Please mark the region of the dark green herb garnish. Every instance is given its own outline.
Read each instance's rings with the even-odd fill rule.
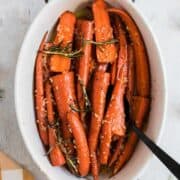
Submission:
[[[86,44],[93,44],[97,46],[101,46],[109,44],[114,44],[120,42],[116,39],[112,39],[110,40],[98,42],[91,40],[83,40],[83,43]]]
[[[69,168],[71,172],[77,176],[79,175],[78,169],[76,165],[76,163],[73,159],[73,158],[70,157],[64,145],[63,140],[60,133],[60,127],[59,129],[58,127],[57,132],[58,143],[57,143],[62,151],[64,153],[68,168]]]

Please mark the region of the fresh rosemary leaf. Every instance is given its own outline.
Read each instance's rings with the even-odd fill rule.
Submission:
[[[74,162],[73,161],[71,157],[69,155],[64,145],[63,140],[60,133],[60,128],[58,128],[57,131],[58,144],[60,148],[64,154],[66,159],[67,165],[71,172],[74,174],[78,176],[79,174],[77,166],[76,168],[76,163]]]
[[[70,103],[70,107],[73,111],[78,112],[88,112],[92,110],[90,109],[79,109],[77,108],[71,104]]]
[[[60,55],[71,59],[72,58],[80,57],[84,54],[83,53],[82,49],[77,50],[69,52],[64,49],[56,47],[54,48],[51,47],[51,48],[47,50],[43,50],[42,52],[49,55]]]
[[[112,39],[110,40],[98,42],[91,40],[83,40],[84,44],[93,44],[97,46],[101,46],[109,44],[114,44],[120,42],[116,39]]]

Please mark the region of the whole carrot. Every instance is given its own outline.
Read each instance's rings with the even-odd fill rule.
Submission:
[[[117,28],[119,36],[119,43],[120,41],[119,50],[119,54],[117,62],[117,71],[116,80],[113,91],[112,96],[105,115],[104,122],[103,126],[102,127],[101,139],[100,148],[100,160],[101,164],[107,164],[109,156],[110,149],[111,139],[113,135],[124,136],[125,134],[126,127],[125,126],[125,119],[124,102],[124,98],[125,92],[127,85],[128,69],[127,48],[127,43],[124,31],[123,30],[119,21],[116,21]]]
[[[117,16],[115,19],[115,25],[117,29],[117,31],[119,35],[119,45],[120,43],[119,48],[119,53],[117,63],[117,77],[115,78],[119,79],[120,78],[120,74],[124,65],[125,62],[126,64],[128,60],[127,59],[127,42],[125,32],[122,26],[122,24],[118,18]],[[128,64],[127,63],[126,68],[128,68]],[[128,76],[126,75],[125,75],[126,77]]]
[[[143,123],[144,119],[146,116],[149,110],[149,104],[150,102],[148,98],[140,97],[136,96],[134,97],[133,98],[132,107],[132,111],[131,118],[135,121],[136,125],[138,128],[142,128]],[[137,135],[133,132],[132,131],[125,145],[125,147],[123,151],[120,155],[118,159],[115,164],[113,171],[113,175],[115,175],[123,166],[130,158],[135,148],[136,143],[137,145],[137,139],[138,141]]]
[[[59,20],[59,22],[56,29],[56,36],[54,40],[53,44],[58,45],[63,48],[68,47],[68,51],[72,49],[72,44],[76,19],[75,15],[71,12],[69,11],[65,11],[61,16]],[[52,55],[50,58],[50,70],[53,72],[64,72],[69,70],[70,68],[71,62],[69,58],[63,56],[57,55]]]
[[[77,149],[78,167],[78,169],[80,173],[81,176],[86,176],[88,174],[89,170],[90,163],[89,152],[88,145],[85,132],[83,128],[82,123],[80,122],[78,114],[74,112],[72,110],[67,113],[67,120],[69,124],[72,131],[73,136],[75,140],[75,142]]]
[[[56,134],[56,128],[60,128],[58,127],[52,127],[54,126],[56,122],[54,118],[54,112],[53,108],[51,87],[50,83],[47,81],[45,85],[46,99],[47,100],[46,104],[47,110],[47,114],[49,126],[48,130],[49,140],[49,146],[50,152],[49,154],[51,162],[53,166],[60,166],[64,164],[65,164],[65,160],[63,155],[57,143],[58,142]]]
[[[107,10],[111,13],[114,13],[120,16],[122,20],[125,24],[127,28],[131,39],[133,44],[135,58],[136,74],[136,91],[138,96],[149,97],[150,95],[150,75],[148,61],[146,50],[142,37],[137,26],[131,17],[123,10],[114,8],[111,8]]]
[[[90,152],[91,164],[91,170],[94,178],[96,177],[97,179],[98,175],[97,155],[97,153],[96,155],[98,140],[99,134],[103,117],[105,108],[106,96],[109,84],[110,84],[110,75],[109,73],[101,72],[97,72],[99,71],[95,72],[93,81],[92,90],[92,112],[90,128],[88,140]]]
[[[60,74],[52,77],[51,79],[54,93],[58,111],[58,113],[62,123],[62,134],[66,144],[67,144],[68,151],[72,154],[74,150],[72,142],[72,137],[71,130],[68,126],[67,117],[67,111],[68,113],[71,109],[71,106],[77,108],[77,102],[75,94],[74,75],[74,73],[72,72],[65,72],[67,73]]]
[[[122,88],[124,82],[117,80],[113,91],[111,99],[106,112],[105,117],[103,121],[102,129],[101,133],[100,150],[100,160],[101,164],[107,164],[109,156],[110,149],[111,139],[113,135],[124,136],[125,134],[126,127],[125,126],[125,117],[123,100],[124,92],[124,88]]]
[[[41,43],[39,49],[36,59],[35,70],[35,101],[36,121],[38,125],[39,133],[42,141],[44,145],[48,145],[48,136],[47,127],[47,123],[45,119],[46,114],[45,113],[45,106],[44,93],[43,76],[43,64],[44,56],[41,52],[44,48],[45,40],[46,42],[47,33],[46,33],[43,38]]]
[[[119,155],[119,153],[120,155],[123,150],[124,142],[125,138],[123,137],[119,137],[119,138],[116,145],[115,149],[109,161],[109,162],[108,166],[111,167],[114,163],[114,161],[115,163],[117,159]]]
[[[84,88],[87,88],[87,84],[89,75],[89,71],[90,71],[89,67],[91,59],[92,59],[91,54],[92,45],[90,44],[83,44],[83,48],[79,38],[77,38],[76,46],[78,50],[79,49],[82,48],[83,54],[76,62],[76,71],[78,79],[77,84],[77,94],[78,104],[80,109],[85,109],[85,100],[81,83],[83,84]],[[76,36],[82,38],[84,42],[85,41],[88,40],[86,41],[92,40],[93,36],[93,23],[92,21],[84,20],[78,20],[77,22],[76,29],[77,27],[77,32]],[[87,113],[83,112],[80,112],[81,122],[82,120],[83,125],[85,128],[86,130],[85,115]],[[78,81],[80,80],[81,82]]]
[[[92,7],[94,19],[95,25],[95,37],[97,42],[101,42],[111,40],[113,39],[112,26],[111,28],[110,19],[108,13],[106,9],[106,5],[104,1],[105,0],[95,0],[93,3]],[[113,63],[115,60],[117,56],[116,47],[115,49],[115,44],[107,44],[99,47],[98,45],[96,48],[97,59],[99,63]]]

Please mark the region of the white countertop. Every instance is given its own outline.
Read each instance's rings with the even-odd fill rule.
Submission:
[[[30,24],[40,9],[45,5],[43,0],[0,0],[0,89],[5,89],[4,99],[0,103],[0,149],[8,154],[22,165],[26,167],[32,171],[36,177],[36,179],[45,180],[44,176],[38,169],[31,159],[25,148],[17,126],[14,105],[14,98],[13,94],[14,90],[14,74],[19,50],[25,34]],[[180,139],[179,141],[180,133],[180,0],[153,0],[149,1],[141,0],[136,0],[135,5],[139,8],[146,18],[151,26],[156,36],[160,46],[166,70],[168,93],[168,107],[164,132],[160,142],[160,146],[180,163]],[[140,180],[169,180],[175,179],[165,167],[154,157],[151,161],[143,176],[138,179]]]

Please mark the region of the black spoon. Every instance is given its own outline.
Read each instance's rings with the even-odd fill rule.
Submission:
[[[159,147],[148,137],[138,128],[136,126],[133,122],[132,125],[132,129],[137,135],[149,148],[163,164],[170,170],[175,177],[177,177],[177,179],[180,179],[180,165],[165,152]]]

